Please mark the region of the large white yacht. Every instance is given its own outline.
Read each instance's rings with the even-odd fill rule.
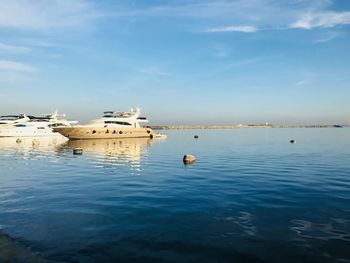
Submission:
[[[8,115],[0,116],[0,127],[1,125],[12,124],[19,123],[29,121],[30,119],[24,114],[21,114],[17,115]]]
[[[0,137],[27,137],[48,136],[61,136],[61,134],[53,131],[53,127],[62,127],[70,126],[77,123],[76,121],[69,121],[63,118],[64,115],[59,115],[57,111],[52,114],[41,117],[30,116],[26,116],[26,119],[21,121],[12,123],[4,124],[0,126]]]
[[[149,137],[153,138],[154,134],[151,128],[143,127],[142,128],[141,123],[147,123],[148,121],[146,117],[140,116],[140,109],[131,109],[131,111],[125,112],[106,111],[101,118],[92,121],[85,125],[78,125],[71,127],[60,127],[54,128],[54,131],[58,132],[70,139],[103,139],[126,138],[132,138]]]

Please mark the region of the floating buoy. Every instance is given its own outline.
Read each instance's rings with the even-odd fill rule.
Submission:
[[[19,138],[17,138],[16,143],[21,143],[23,141]]]
[[[193,164],[196,160],[195,156],[189,154],[185,154],[187,155],[184,155],[183,160],[184,164]]]
[[[81,148],[74,148],[73,150],[73,154],[76,155],[81,155],[83,153],[83,149]]]
[[[197,135],[195,135],[194,138],[197,139],[200,137]]]
[[[297,142],[294,140],[290,140],[290,144],[291,143],[293,144]]]
[[[153,135],[155,136],[153,137],[158,138],[165,138],[168,136],[165,134],[157,133]]]

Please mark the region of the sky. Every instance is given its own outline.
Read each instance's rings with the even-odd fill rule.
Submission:
[[[122,111],[137,107],[155,124],[240,124],[261,123],[290,124],[350,124],[350,1],[346,0],[141,0],[136,1],[84,0],[0,0],[0,115],[20,113],[35,114],[46,114],[57,109],[69,118],[83,122],[100,117],[104,110]]]

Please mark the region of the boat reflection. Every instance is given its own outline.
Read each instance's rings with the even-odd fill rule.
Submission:
[[[83,154],[92,154],[96,157],[99,157],[99,162],[102,156],[104,163],[115,165],[124,165],[127,163],[135,165],[139,165],[142,156],[147,154],[149,146],[151,145],[152,141],[150,138],[132,138],[128,139],[124,138],[125,139],[112,139],[78,140],[71,140],[65,145],[71,148],[80,148],[83,150]]]
[[[25,152],[29,152],[34,150],[45,151],[56,150],[58,146],[65,144],[69,140],[63,136],[49,136],[47,137],[0,137],[0,152],[8,152],[12,150],[16,151]]]

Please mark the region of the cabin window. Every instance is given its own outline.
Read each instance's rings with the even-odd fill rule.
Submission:
[[[148,135],[150,132],[150,130],[147,130]]]
[[[132,124],[127,122],[113,121],[105,121],[105,124],[116,124],[120,125],[131,126]]]
[[[116,131],[114,129],[113,134],[116,134]]]
[[[50,124],[47,126],[52,127],[57,127],[64,126],[64,127],[68,126],[62,123],[53,123],[55,124]]]
[[[119,131],[119,134],[123,134],[123,132],[121,131]]]
[[[97,132],[94,130],[93,129],[92,134],[95,134]]]
[[[106,131],[106,134],[110,133],[109,132],[108,128]]]

